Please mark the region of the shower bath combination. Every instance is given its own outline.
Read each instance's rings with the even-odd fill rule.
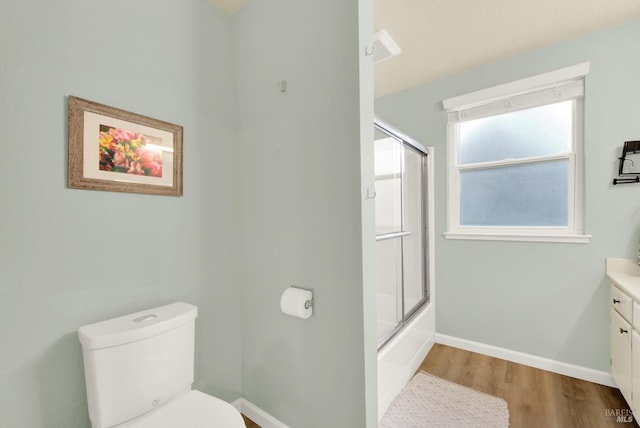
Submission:
[[[427,197],[428,149],[377,120],[374,124],[375,131],[374,154],[376,237],[376,262],[378,325],[378,345],[380,349],[403,328],[415,314],[429,302],[429,295],[427,233]]]
[[[376,236],[375,249],[376,267],[377,329],[378,357],[378,413],[380,417],[397,394],[413,375],[433,344],[435,336],[433,226],[433,148],[426,147],[377,118],[374,123],[374,161],[375,191],[367,196],[375,200]]]

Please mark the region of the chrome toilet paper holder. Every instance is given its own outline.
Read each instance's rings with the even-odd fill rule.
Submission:
[[[304,302],[304,308],[307,309],[308,309],[314,306],[314,303],[315,301],[313,297],[313,290],[311,289],[295,286],[290,286],[290,288],[293,288],[308,291],[311,293],[312,298]]]
[[[312,288],[311,289],[290,285],[283,293],[280,302],[280,308],[283,313],[296,317],[307,319],[313,315],[315,302]]]
[[[311,300],[306,300],[304,304],[305,309],[308,309],[314,306],[314,299],[309,299]]]

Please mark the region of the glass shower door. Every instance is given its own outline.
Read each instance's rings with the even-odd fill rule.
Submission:
[[[426,281],[425,272],[426,268],[425,255],[426,241],[424,231],[425,231],[424,198],[426,194],[424,190],[425,159],[426,155],[409,146],[404,146],[403,201],[403,226],[410,233],[402,238],[403,250],[403,283],[404,315],[405,319],[412,315],[426,299]]]
[[[378,345],[382,346],[407,323],[415,312],[428,302],[426,275],[426,234],[425,219],[426,153],[422,150],[376,124],[374,149],[375,171],[376,257]]]
[[[402,320],[402,299],[401,290],[403,266],[402,247],[402,242],[397,235],[402,232],[402,141],[381,131],[376,129],[375,136],[374,150],[376,235],[376,262],[378,342],[390,335]]]

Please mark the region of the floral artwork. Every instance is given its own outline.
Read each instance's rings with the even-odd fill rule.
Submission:
[[[103,171],[158,177],[162,177],[162,151],[156,140],[160,139],[122,129],[100,124],[99,143],[99,169]]]
[[[69,95],[68,104],[68,162],[67,175],[69,188],[146,194],[168,196],[183,196],[183,127],[175,124]]]

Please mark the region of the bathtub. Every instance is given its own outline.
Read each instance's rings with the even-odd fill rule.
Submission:
[[[397,395],[413,376],[431,348],[435,340],[435,307],[432,299],[430,303],[415,315],[413,319],[392,339],[379,351],[377,363],[378,381],[378,419],[380,420],[388,407]]]

